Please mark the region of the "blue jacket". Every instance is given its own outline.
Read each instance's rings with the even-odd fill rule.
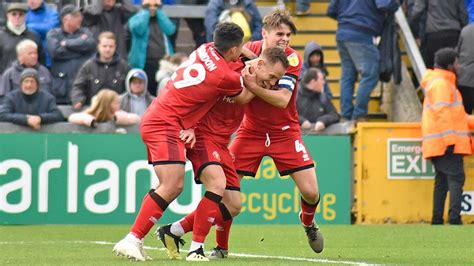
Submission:
[[[40,36],[42,44],[44,48],[46,57],[46,66],[51,66],[51,59],[47,50],[46,36],[48,31],[54,28],[59,27],[60,23],[57,11],[51,8],[44,3],[40,7],[34,10],[33,11],[30,7],[26,15],[26,24],[28,29],[36,33]]]
[[[225,10],[225,0],[210,0],[207,7],[205,17],[204,23],[206,28],[206,37],[208,42],[213,42],[213,33],[215,28],[219,21],[219,17],[221,13]],[[262,19],[260,14],[254,1],[250,0],[243,0],[244,4],[245,10],[249,15],[251,19],[249,23],[252,32],[251,41],[262,40],[261,30],[262,32]]]
[[[133,68],[143,69],[146,61],[146,54],[148,42],[149,32],[150,13],[148,9],[143,9],[130,18],[128,24],[131,35],[131,45],[128,57],[128,63]],[[173,49],[170,41],[169,36],[175,33],[176,29],[175,25],[165,14],[162,9],[157,9],[156,14],[157,22],[163,33],[166,52],[164,53],[171,55],[173,54]]]
[[[399,5],[396,0],[331,0],[327,11],[327,15],[338,20],[338,30],[336,38],[339,40],[345,40],[356,41],[350,36],[346,36],[353,33],[357,34],[358,33],[374,37],[380,35],[383,29],[384,15],[393,13],[398,9]]]
[[[469,23],[473,23],[474,21],[474,0],[465,0],[466,9],[468,14],[469,19]]]

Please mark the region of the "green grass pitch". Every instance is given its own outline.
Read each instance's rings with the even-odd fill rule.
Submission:
[[[233,229],[230,242],[230,253],[229,259],[209,262],[213,264],[234,265],[305,265],[323,263],[334,265],[395,264],[458,265],[474,265],[474,225],[454,226],[406,225],[321,225],[325,238],[325,251],[320,254],[314,254],[307,244],[302,226],[293,225],[236,225]],[[50,225],[22,226],[0,226],[0,265],[48,265],[52,264],[61,265],[69,264],[82,265],[104,265],[131,264],[127,259],[115,256],[111,251],[114,243],[121,239],[128,231],[129,226],[105,225]],[[183,261],[171,261],[167,259],[161,243],[150,234],[145,241],[147,252],[154,260],[140,263],[150,265],[188,265],[193,264]],[[205,250],[210,250],[214,244],[214,233],[207,238]],[[184,248],[185,253],[189,247],[190,234],[185,237],[187,243]]]

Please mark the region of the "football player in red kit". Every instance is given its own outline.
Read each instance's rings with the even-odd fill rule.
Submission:
[[[163,226],[157,230],[157,234],[167,249],[170,259],[180,259],[179,249],[180,237],[189,231],[193,231],[193,236],[190,251],[204,247],[204,240],[207,235],[212,224],[222,224],[232,219],[229,209],[234,208],[230,203],[235,204],[240,210],[240,181],[237,173],[234,168],[233,159],[227,148],[232,134],[236,131],[240,124],[244,115],[243,106],[234,103],[233,97],[223,96],[199,123],[195,129],[196,145],[187,151],[187,158],[192,162],[196,181],[198,183],[203,183],[207,191],[212,191],[220,195],[224,195],[223,200],[219,205],[219,209],[210,209],[201,212],[195,211],[178,222],[169,225]],[[287,70],[288,64],[287,57],[283,50],[276,48],[271,48],[266,50],[257,58],[246,63],[256,75],[256,80],[262,88],[274,86]],[[194,261],[208,261],[201,251],[199,255],[190,253]],[[239,73],[243,67],[243,63],[235,65]],[[238,199],[229,199],[228,196],[238,196]],[[230,193],[226,191],[232,191],[237,193]],[[199,218],[204,215],[205,219]]]
[[[314,215],[320,199],[318,184],[313,161],[302,139],[296,107],[297,86],[298,78],[302,65],[301,57],[289,46],[290,36],[296,32],[296,28],[288,11],[284,10],[276,10],[263,19],[262,41],[248,43],[244,46],[258,56],[265,50],[272,47],[278,47],[284,50],[289,62],[289,66],[285,74],[279,81],[275,90],[269,90],[248,88],[257,96],[245,106],[245,115],[242,123],[229,149],[235,158],[234,165],[240,176],[255,176],[261,160],[265,156],[272,157],[281,176],[290,175],[299,189],[301,196],[301,209],[299,217],[305,230],[310,247],[317,253],[323,252],[324,240],[323,235],[314,221]],[[213,251],[210,258],[225,258],[228,251],[228,238],[232,220],[221,226],[217,224],[216,232],[217,246]],[[231,216],[235,216],[240,212],[240,208],[232,208]],[[271,114],[271,116],[264,116],[264,114]],[[237,198],[237,196],[228,198]]]
[[[239,26],[233,23],[222,23],[216,27],[213,43],[204,44],[191,54],[188,60],[179,67],[166,86],[167,93],[153,101],[142,118],[141,127],[142,138],[147,148],[149,164],[153,164],[160,185],[145,195],[139,212],[129,234],[115,245],[113,250],[118,255],[122,255],[140,261],[150,260],[143,248],[143,238],[160,218],[170,203],[181,193],[184,183],[185,148],[186,142],[192,145],[193,137],[184,133],[184,129],[192,128],[212,107],[222,96],[232,97],[237,103],[247,99],[246,94],[241,92],[243,83],[247,88],[258,87],[255,75],[250,75],[248,68],[244,68],[241,75],[230,68],[229,63],[237,60],[241,53],[243,36],[243,32]],[[197,214],[202,209],[218,209],[222,196],[208,190],[196,209]]]

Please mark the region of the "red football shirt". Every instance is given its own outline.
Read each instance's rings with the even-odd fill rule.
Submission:
[[[196,130],[196,135],[203,135],[204,138],[210,138],[222,145],[227,146],[230,141],[231,135],[237,130],[240,125],[244,115],[244,109],[243,105],[235,103],[230,97],[222,95],[212,109],[208,112],[198,124]],[[236,73],[240,73],[244,66],[244,62],[240,61],[239,62],[231,63],[230,66]]]
[[[236,96],[242,91],[240,74],[234,71],[229,67],[228,63],[216,49],[212,43],[206,43],[201,46],[190,55],[188,60],[180,65],[165,87],[165,93],[152,102],[147,112],[152,112],[145,116],[146,123],[160,124],[164,122],[173,125],[178,124],[184,129],[193,127],[212,107],[222,96]]]
[[[291,98],[286,108],[279,108],[272,105],[257,97],[254,98],[250,103],[245,106],[245,115],[242,124],[242,129],[258,134],[263,133],[278,133],[288,131],[299,132],[300,130],[298,115],[296,107],[296,100],[298,83],[298,79],[302,66],[302,62],[301,58],[294,49],[287,47],[285,50],[290,65],[282,78],[278,82],[278,87],[282,89],[287,89],[292,92]],[[260,55],[262,50],[263,41],[258,41],[254,42],[246,43],[246,47],[252,51],[257,55]]]

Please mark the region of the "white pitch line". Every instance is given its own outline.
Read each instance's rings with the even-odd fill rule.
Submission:
[[[236,253],[229,253],[229,257],[230,256],[245,258],[273,259],[292,261],[315,262],[323,263],[342,264],[352,265],[365,266],[378,265],[365,262],[351,261],[326,259],[294,257],[284,256],[260,255],[256,254]],[[113,245],[116,243],[105,241],[43,241],[39,242],[31,241],[14,241],[8,242],[2,241],[4,242],[0,242],[0,245],[21,244],[49,244],[58,243],[81,244],[86,244],[109,245]],[[145,249],[150,250],[157,250],[164,251],[166,248],[161,248],[148,246],[144,246]],[[185,253],[187,251],[181,251]]]

